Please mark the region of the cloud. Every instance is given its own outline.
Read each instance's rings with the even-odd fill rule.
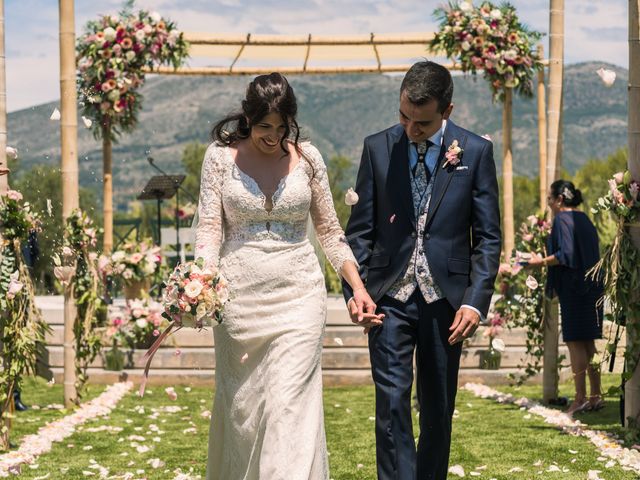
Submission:
[[[311,0],[298,2],[278,0],[194,0],[179,2],[172,0],[137,0],[137,8],[157,11],[176,22],[182,31],[236,33],[342,35],[353,34],[417,32],[435,31],[436,25],[431,11],[443,1],[425,2],[421,0]],[[11,111],[53,100],[59,97],[58,34],[58,3],[47,0],[22,0],[5,3],[6,30],[7,102]],[[565,0],[565,58],[568,63],[591,60],[603,60],[626,67],[628,63],[627,30],[627,2],[623,0]],[[76,0],[76,33],[80,34],[85,23],[101,14],[116,13],[122,8],[122,0]],[[532,28],[547,33],[549,0],[514,0],[514,4],[519,12],[521,20]],[[548,35],[542,41],[548,54]],[[33,21],[33,12],[38,12],[38,22]]]

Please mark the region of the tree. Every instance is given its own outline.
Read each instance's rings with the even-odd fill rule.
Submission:
[[[186,178],[182,185],[184,189],[192,194],[195,198],[199,197],[202,164],[207,147],[207,145],[195,142],[186,145],[183,151],[182,158],[182,164],[186,174]]]

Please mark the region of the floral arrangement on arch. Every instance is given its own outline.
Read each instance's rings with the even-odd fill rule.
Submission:
[[[633,179],[629,171],[615,173],[608,181],[609,189],[606,195],[599,199],[591,210],[594,215],[611,215],[616,223],[616,234],[611,244],[605,250],[600,260],[588,274],[603,281],[605,296],[608,300],[611,320],[620,325],[626,325],[627,333],[627,345],[624,356],[626,363],[625,373],[622,374],[624,379],[630,379],[637,366],[640,353],[640,323],[633,321],[626,322],[626,318],[635,319],[640,318],[640,299],[637,294],[640,289],[640,253],[634,244],[633,235],[640,235],[640,179]],[[613,340],[609,339],[606,351],[609,355],[616,350],[619,339],[617,333]],[[640,436],[640,426],[635,418],[629,424],[634,432]],[[609,393],[616,393],[613,388]]]
[[[138,242],[130,242],[123,244],[122,248],[112,253],[110,257],[104,257],[100,259],[101,272],[114,276],[121,277],[125,284],[142,281],[153,277],[158,273],[162,265],[161,247],[152,245],[152,241],[148,238]]]
[[[102,307],[103,303],[100,293],[101,285],[98,269],[97,237],[100,232],[94,225],[93,221],[88,214],[80,209],[75,209],[66,220],[62,250],[60,255],[54,255],[54,274],[66,290],[66,294],[72,294],[78,311],[73,325],[76,355],[76,387],[78,396],[75,400],[79,404],[88,378],[88,368],[100,351],[100,337],[96,330],[99,326],[98,310]]]
[[[118,15],[106,15],[95,21],[89,21],[86,25],[84,34],[78,38],[76,47],[77,53],[78,77],[81,105],[87,126],[93,125],[94,134],[98,137],[103,134],[103,129],[106,125],[110,129],[109,134],[118,132],[117,127],[129,132],[135,125],[142,98],[137,89],[144,83],[146,70],[165,64],[178,68],[188,56],[188,45],[175,23],[162,18],[158,13],[141,10],[136,13],[132,11],[134,1],[129,1],[123,11]]]
[[[35,292],[29,271],[22,256],[21,244],[27,241],[30,233],[41,229],[40,218],[28,202],[23,202],[23,194],[14,190],[10,190],[0,197],[0,231],[2,235],[0,246],[0,310],[2,317],[0,324],[0,450],[8,450],[11,424],[8,420],[10,413],[10,403],[13,398],[13,391],[20,386],[23,376],[30,373],[35,374],[38,355],[38,344],[44,342],[46,333],[50,329],[42,319],[40,311],[35,304]]]
[[[497,279],[499,297],[495,302],[490,313],[490,318],[495,319],[500,322],[500,326],[505,325],[509,328],[523,327],[527,330],[526,348],[527,358],[527,364],[518,366],[524,370],[522,374],[510,376],[517,384],[521,384],[532,376],[540,372],[542,367],[543,349],[544,287],[546,273],[545,269],[536,269],[530,270],[524,268],[533,253],[546,253],[546,240],[551,230],[551,224],[547,219],[546,212],[542,211],[534,215],[530,215],[521,225],[517,235],[516,250],[509,260],[500,265]]]
[[[489,83],[494,99],[503,100],[505,88],[513,88],[518,93],[531,98],[533,91],[533,76],[535,71],[543,67],[535,49],[535,43],[542,37],[541,33],[531,30],[519,21],[515,8],[507,2],[499,6],[487,1],[482,2],[480,7],[475,7],[472,2],[466,1],[450,3],[449,6],[436,9],[434,14],[439,21],[439,30],[430,44],[430,49],[445,51],[447,56],[460,64],[463,72],[470,72],[475,75],[479,70],[483,70],[483,76]]]

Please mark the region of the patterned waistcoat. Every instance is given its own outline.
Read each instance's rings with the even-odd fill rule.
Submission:
[[[425,226],[434,183],[435,171],[428,182],[425,174],[411,177],[412,194],[418,233],[414,250],[404,271],[394,283],[387,294],[393,298],[404,303],[408,300],[415,290],[418,287],[426,302],[431,303],[444,297],[443,293],[435,282],[430,271],[425,251],[424,238],[423,234]]]

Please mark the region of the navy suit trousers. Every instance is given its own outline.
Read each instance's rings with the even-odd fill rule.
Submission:
[[[386,295],[378,301],[378,313],[385,313],[385,318],[382,326],[373,328],[369,333],[369,348],[376,393],[376,454],[379,480],[445,480],[447,476],[451,437],[452,416],[454,411],[462,343],[451,346],[447,340],[450,335],[449,329],[455,316],[455,311],[446,299],[427,304],[418,289],[405,304]],[[414,373],[414,350],[416,357],[416,378],[420,431],[417,449],[415,444],[412,425],[411,395]]]

